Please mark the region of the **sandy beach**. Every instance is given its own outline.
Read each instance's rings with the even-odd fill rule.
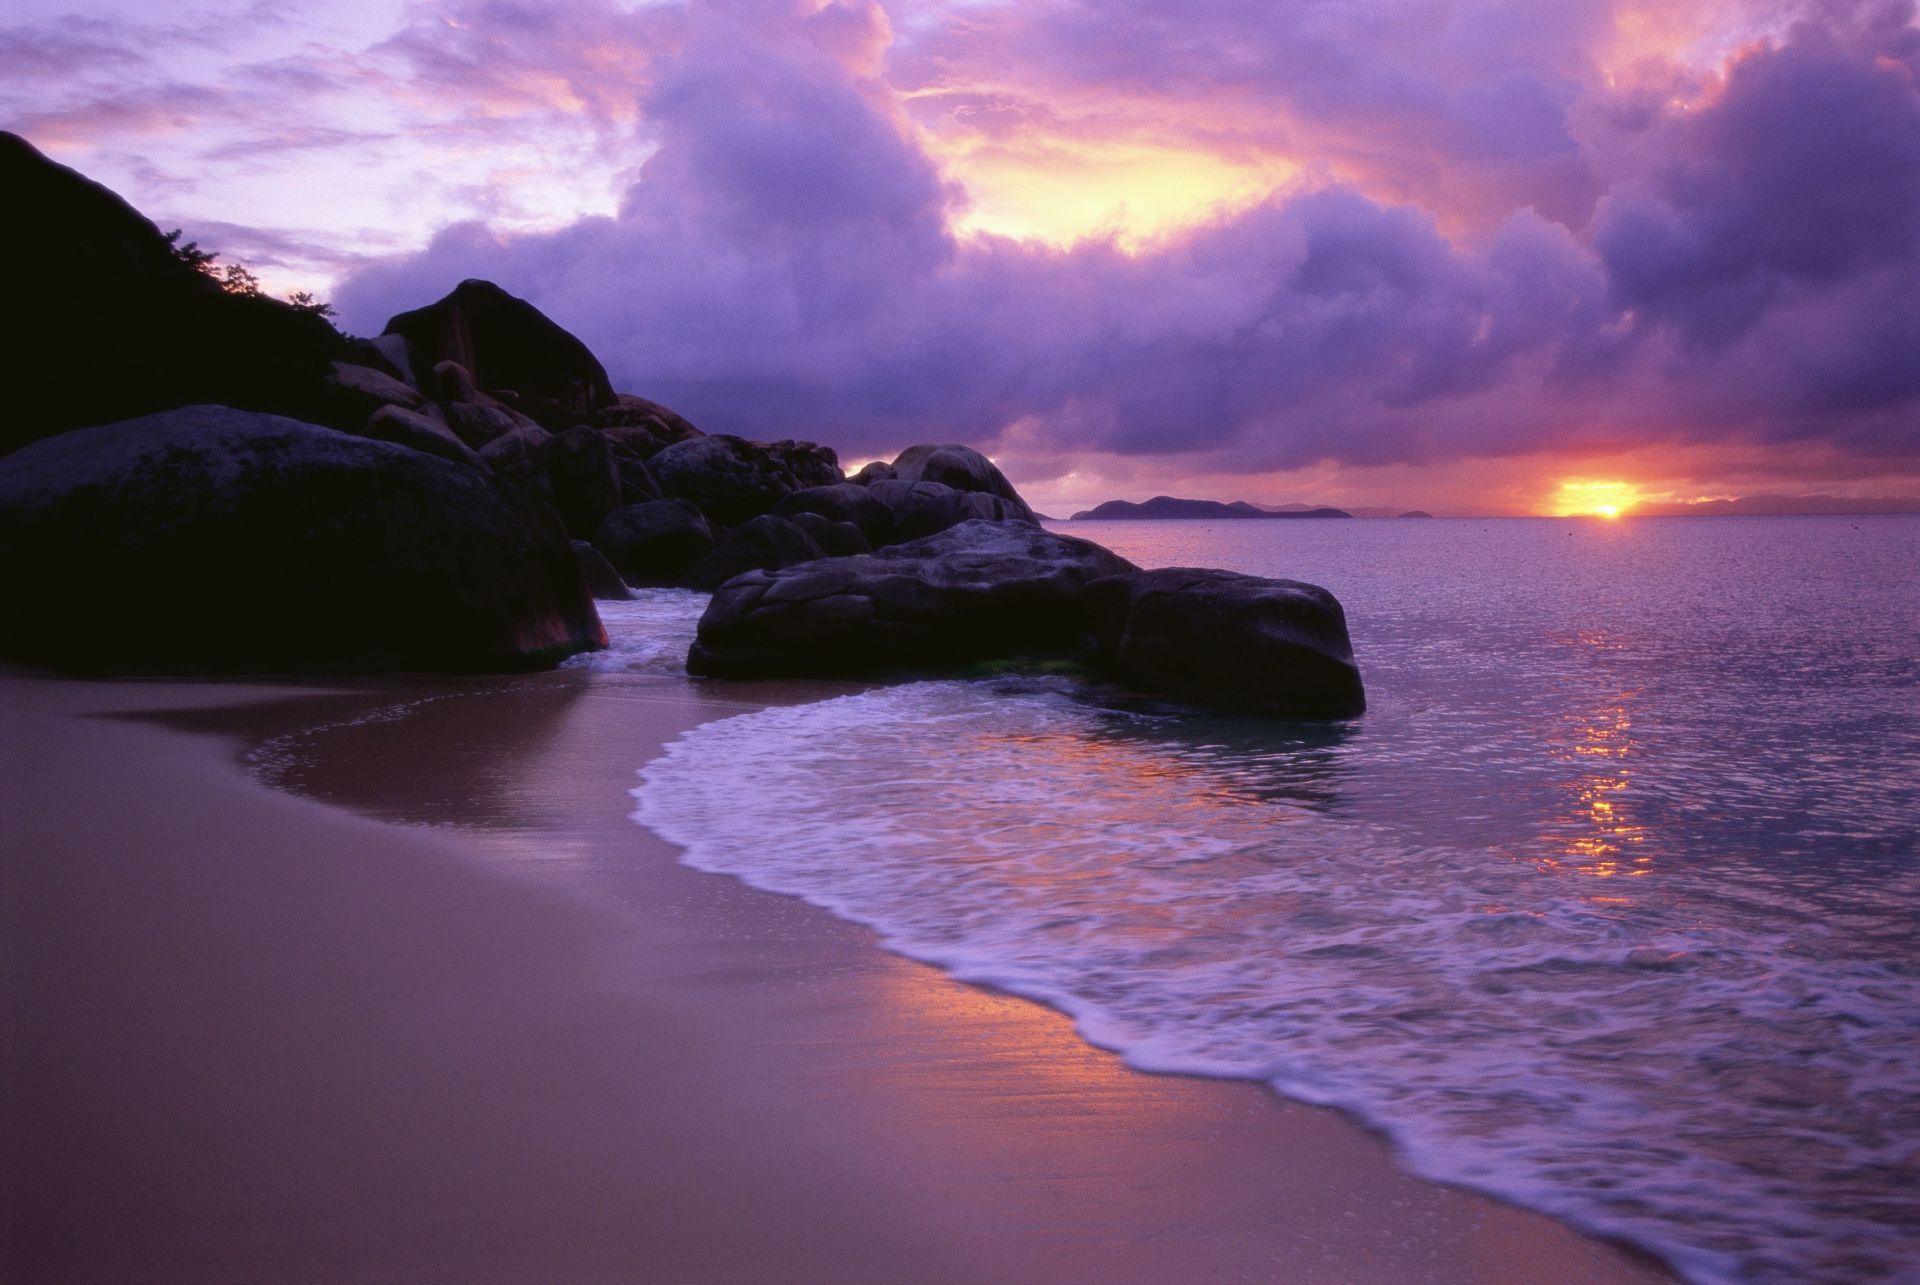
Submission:
[[[7,1280],[21,1282],[987,1282],[991,1281],[1616,1282],[1668,1280],[1660,1269],[1545,1218],[1402,1174],[1380,1140],[1329,1111],[1282,1102],[1255,1084],[1139,1074],[1076,1038],[1066,1018],[1036,1005],[971,988],[877,948],[870,933],[808,906],[677,866],[673,849],[628,820],[635,769],[681,730],[763,703],[807,698],[818,688],[547,675],[531,679],[307,688],[248,683],[72,683],[14,671],[2,677],[5,972]]]

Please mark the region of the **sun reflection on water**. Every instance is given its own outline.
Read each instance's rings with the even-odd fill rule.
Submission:
[[[1553,750],[1554,758],[1577,765],[1582,771],[1565,786],[1570,803],[1557,828],[1548,835],[1556,851],[1540,861],[1544,867],[1604,879],[1644,876],[1652,872],[1652,856],[1643,848],[1649,831],[1636,817],[1631,790],[1634,768],[1630,765],[1637,752],[1630,709],[1623,699],[1575,719],[1571,737]],[[1631,904],[1626,897],[1593,898],[1603,904]]]

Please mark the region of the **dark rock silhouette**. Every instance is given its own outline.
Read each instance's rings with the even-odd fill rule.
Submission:
[[[989,492],[956,490],[941,483],[883,480],[872,483],[866,491],[887,505],[892,515],[891,528],[883,543],[900,543],[919,539],[972,520],[1031,524],[1030,510],[1018,499],[1011,501]]]
[[[981,453],[967,446],[949,443],[940,445],[919,445],[910,447],[892,462],[892,479],[897,481],[938,483],[959,491],[985,493],[1007,501],[1009,517],[1031,522],[1036,519],[1034,513],[997,467]]]
[[[1104,502],[1092,509],[1073,514],[1072,520],[1125,520],[1260,519],[1275,520],[1298,519],[1351,519],[1352,514],[1336,508],[1325,507],[1306,509],[1266,510],[1244,501],[1227,502],[1159,496],[1140,503],[1117,500]]]
[[[391,442],[477,468],[488,469],[488,463],[442,423],[427,416],[395,406],[386,406],[373,414],[357,434],[375,440]]]
[[[848,523],[858,528],[870,543],[876,546],[890,542],[894,526],[894,509],[866,487],[849,481],[827,486],[813,487],[791,493],[779,499],[772,512],[791,518],[801,514],[814,514],[835,522]]]
[[[593,535],[604,518],[623,503],[623,480],[613,446],[597,431],[581,425],[551,437],[541,447],[547,493],[570,535],[583,540]]]
[[[773,570],[826,557],[827,551],[805,531],[787,518],[766,514],[754,517],[720,537],[712,550],[688,570],[683,581],[692,587],[711,591],[735,576],[754,569]]]
[[[842,478],[834,451],[813,443],[787,440],[767,444],[723,434],[692,438],[666,447],[646,462],[664,497],[684,499],[695,505],[712,523],[728,527],[771,511],[781,498],[793,492],[840,482]]]
[[[801,512],[793,514],[786,519],[813,539],[828,556],[853,556],[873,552],[873,546],[859,527],[850,522],[836,521],[817,513]]]
[[[711,528],[702,513],[688,501],[674,499],[645,502],[616,509],[605,518],[593,537],[593,544],[607,556],[628,584],[638,585],[667,585],[679,583],[690,568],[713,550],[715,543]]]
[[[572,540],[572,545],[591,596],[596,600],[620,601],[633,599],[635,595],[607,558],[590,544],[580,540]]]
[[[482,471],[410,449],[272,416],[214,406],[195,406],[53,437],[0,461],[0,651],[8,659],[84,672],[171,673],[326,673],[416,670],[483,672],[533,669],[606,643],[575,555],[551,513]]]
[[[1428,512],[1421,510],[1411,510],[1399,514],[1399,518],[1414,519],[1431,519],[1435,516]]]
[[[1132,572],[1132,564],[1091,542],[1053,534],[1029,523],[972,520],[927,538],[862,556],[824,559],[774,571],[752,571],[728,581],[716,592],[702,620],[688,662],[690,673],[709,675],[864,675],[944,667],[998,657],[1068,655],[1081,651],[1090,623],[1085,590],[1097,580]]]
[[[529,304],[490,282],[468,279],[436,303],[390,318],[384,333],[406,338],[415,370],[453,361],[470,373],[474,385],[483,390],[510,390],[517,395],[519,411],[551,428],[563,429],[591,420],[596,412],[615,403],[615,394],[599,361],[578,339]]]
[[[1175,568],[1126,574],[1093,586],[1089,596],[1097,665],[1128,685],[1230,709],[1290,717],[1337,718],[1359,715],[1366,706],[1361,680],[1353,658],[1342,607],[1328,590],[1301,582],[1265,579],[1221,570]]]
[[[613,404],[599,408],[594,421],[600,428],[613,429],[630,427],[644,429],[663,446],[703,435],[701,431],[676,412],[656,402],[630,394],[616,393]]]
[[[210,402],[312,418],[325,415],[324,383],[332,361],[350,357],[348,342],[321,317],[269,298],[228,293],[214,279],[181,259],[156,226],[113,192],[44,156],[18,136],[0,132],[0,237],[13,249],[0,302],[0,330],[5,332],[10,379],[7,414],[0,422],[0,453],[67,429],[118,421],[195,402]]]

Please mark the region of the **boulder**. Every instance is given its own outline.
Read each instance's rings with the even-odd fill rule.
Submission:
[[[478,402],[435,402],[436,412],[462,441],[477,451],[501,437],[519,430],[529,430],[544,439],[548,431],[531,419],[489,398],[482,397]]]
[[[676,412],[665,406],[644,398],[622,393],[616,395],[614,403],[597,410],[595,422],[602,428],[634,426],[647,428],[666,445],[702,435],[700,430]]]
[[[349,345],[324,318],[261,295],[230,294],[212,277],[182,259],[156,226],[110,190],[50,160],[19,136],[0,132],[0,240],[11,248],[0,298],[0,332],[6,336],[7,408],[0,425],[0,453],[75,427],[103,424],[197,402],[214,402],[310,417],[323,414],[329,362],[349,357]]]
[[[859,486],[868,486],[877,481],[888,481],[896,479],[896,474],[891,464],[879,461],[873,461],[863,466],[847,480]]]
[[[349,340],[356,361],[382,369],[417,389],[421,388],[421,380],[413,363],[411,349],[404,337],[397,335],[384,335],[369,339],[356,338]]]
[[[481,459],[499,476],[521,487],[533,487],[544,475],[546,445],[551,437],[544,428],[528,423],[489,441],[477,451]]]
[[[850,522],[835,521],[817,513],[801,512],[787,518],[794,526],[812,538],[828,556],[853,556],[873,552],[873,546],[859,527]]]
[[[852,524],[860,530],[872,546],[890,543],[894,528],[894,510],[887,502],[864,487],[850,482],[842,482],[829,486],[813,487],[791,493],[781,498],[772,511],[778,515],[792,517],[802,514],[815,514],[835,522]]]
[[[1134,571],[1132,564],[1091,542],[1060,536],[1025,523],[976,520],[867,556],[832,558],[771,571],[750,571],[720,586],[702,619],[687,665],[695,674],[732,676],[861,675],[939,668],[999,657],[1078,655],[1084,650],[1091,622],[1086,599],[1089,585]]]
[[[771,515],[760,515],[727,532],[716,541],[714,548],[687,571],[683,582],[691,587],[711,591],[739,574],[756,569],[773,570],[826,557],[826,550],[808,534],[788,519]]]
[[[415,412],[425,406],[425,398],[414,388],[389,374],[373,367],[334,360],[323,380],[329,402],[328,411],[329,422],[337,426],[359,426],[379,410],[391,406]]]
[[[490,282],[469,279],[436,303],[391,318],[384,333],[402,335],[411,345],[416,370],[452,360],[470,372],[478,389],[515,391],[521,399],[550,403],[573,416],[573,422],[589,419],[597,409],[614,404],[615,396],[602,366],[585,345],[530,304]]]
[[[1232,710],[1302,718],[1345,718],[1364,712],[1365,699],[1340,603],[1324,588],[1295,581],[1266,579],[1222,570],[1175,568],[1126,574],[1094,585],[1090,593],[1096,665],[1125,684]]]
[[[611,563],[601,552],[585,541],[573,540],[572,545],[591,596],[596,600],[617,601],[630,600],[636,597]]]
[[[591,543],[605,554],[628,584],[658,585],[679,583],[687,570],[713,550],[715,542],[706,518],[691,503],[681,500],[660,500],[625,506],[608,514],[596,532]]]
[[[872,483],[864,490],[889,508],[893,518],[885,541],[892,543],[912,541],[971,520],[1003,521],[1033,523],[1026,506],[983,491],[959,491],[940,483],[884,480]]]
[[[646,464],[646,456],[632,449],[626,441],[610,433],[602,432],[612,454],[621,485],[621,505],[634,504],[661,498],[659,488]]]
[[[908,448],[892,464],[894,480],[937,483],[959,491],[981,493],[996,496],[1008,502],[1017,518],[1030,522],[1035,520],[1034,513],[996,466],[982,454],[966,445],[950,444],[918,445]]]
[[[591,538],[606,515],[623,504],[622,476],[612,447],[596,429],[578,426],[548,439],[541,448],[548,491],[570,535],[576,538]]]
[[[479,399],[479,388],[471,372],[457,361],[445,360],[433,366],[429,383],[436,400],[452,403],[472,403]]]
[[[604,436],[614,445],[644,461],[651,459],[671,442],[646,425],[615,425],[601,429]]]
[[[752,442],[729,434],[695,437],[666,447],[648,461],[649,470],[664,496],[689,500],[713,523],[730,527],[770,511],[784,495],[807,488],[833,484],[842,480],[833,450],[812,443],[787,440],[771,443]]]
[[[477,468],[489,467],[484,459],[465,444],[443,424],[422,414],[395,406],[387,406],[374,413],[356,435],[375,440],[390,442]]]
[[[576,557],[548,512],[484,473],[421,452],[277,417],[214,406],[196,406],[52,437],[0,462],[0,656],[82,673],[332,673],[401,670],[481,672],[535,669],[606,643]]]

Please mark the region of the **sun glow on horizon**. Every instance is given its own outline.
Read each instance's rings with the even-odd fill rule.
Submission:
[[[1554,516],[1594,516],[1610,520],[1619,518],[1644,498],[1636,484],[1615,480],[1568,479],[1560,483],[1552,504]]]

